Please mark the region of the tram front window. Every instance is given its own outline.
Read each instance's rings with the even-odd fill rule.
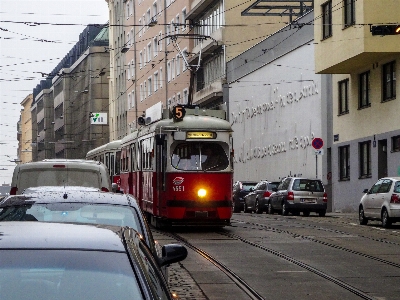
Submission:
[[[172,166],[179,170],[189,170],[217,171],[224,170],[228,167],[229,163],[227,156],[221,145],[214,143],[210,143],[186,142],[184,143],[180,143],[175,146],[171,159]]]

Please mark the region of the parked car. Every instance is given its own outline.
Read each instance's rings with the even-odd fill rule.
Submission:
[[[250,188],[254,188],[254,186],[258,183],[254,181],[236,181],[233,186],[233,212],[239,212],[243,210],[244,208],[244,197],[250,192]]]
[[[365,189],[359,205],[359,221],[361,225],[366,225],[369,220],[380,220],[384,228],[390,227],[392,223],[399,222],[400,220],[400,177],[387,177],[379,179],[370,189]]]
[[[99,189],[106,192],[115,191],[116,187],[113,189],[110,179],[108,169],[103,163],[92,160],[68,159],[44,159],[46,160],[35,162],[31,162],[17,165],[14,169],[11,186],[10,195],[14,195],[21,194],[26,188],[42,186],[78,186],[98,188]]]
[[[314,179],[294,177],[288,177],[283,179],[270,197],[268,212],[272,214],[276,211],[280,211],[284,215],[288,215],[289,212],[297,216],[301,211],[304,216],[309,216],[310,212],[315,212],[319,214],[319,216],[325,216],[327,207],[327,193],[326,193],[322,182],[318,179]]]
[[[169,300],[173,299],[167,283],[150,251],[139,234],[134,229],[127,227],[80,224],[70,224],[35,222],[1,222],[0,227],[2,234],[0,241],[0,294],[2,300],[49,299],[67,300],[86,299],[106,300],[115,299],[123,300],[134,299],[158,299]],[[162,262],[163,265],[182,260],[187,256],[187,249],[179,245],[174,245],[166,249],[166,254]]]
[[[273,193],[273,189],[278,187],[279,182],[271,182],[266,180],[261,180],[254,188],[250,188],[250,192],[244,197],[244,212],[254,212],[260,214],[265,211],[268,211],[269,197]]]
[[[27,188],[24,194],[18,195],[11,195],[3,199],[0,203],[0,224],[4,221],[34,221],[67,223],[87,223],[107,225],[127,226],[133,228],[140,234],[154,256],[158,260],[163,260],[162,256],[167,245],[161,248],[154,240],[148,224],[134,197],[128,194],[102,192],[93,188],[77,187],[46,187]],[[167,277],[167,271],[164,267],[163,271]]]

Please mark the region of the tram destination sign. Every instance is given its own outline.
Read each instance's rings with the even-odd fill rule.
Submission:
[[[188,139],[214,139],[216,134],[213,132],[198,132],[188,131],[186,137]]]

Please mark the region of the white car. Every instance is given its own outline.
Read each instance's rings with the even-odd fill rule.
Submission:
[[[400,221],[400,177],[388,177],[379,179],[370,189],[363,190],[365,194],[361,199],[359,207],[359,223],[362,225],[366,225],[369,220],[381,220],[383,228],[388,228],[392,223]]]
[[[45,159],[44,161],[32,162],[17,165],[14,169],[11,186],[10,195],[15,195],[22,194],[25,189],[42,186],[69,186],[92,187],[107,192],[114,191],[106,165],[100,162],[91,160],[67,159]]]

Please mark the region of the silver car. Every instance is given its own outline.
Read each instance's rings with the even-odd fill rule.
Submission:
[[[369,220],[380,220],[384,228],[390,227],[392,223],[400,221],[400,177],[388,177],[379,179],[370,189],[363,190],[365,194],[361,199],[359,206],[359,221],[361,225],[366,225]]]
[[[310,212],[317,212],[321,217],[325,216],[327,207],[327,194],[320,179],[315,179],[292,177],[288,177],[283,179],[270,197],[270,204],[267,211],[272,214],[276,211],[280,211],[283,215],[287,215],[290,213],[297,216],[301,211],[304,216],[309,216]]]

